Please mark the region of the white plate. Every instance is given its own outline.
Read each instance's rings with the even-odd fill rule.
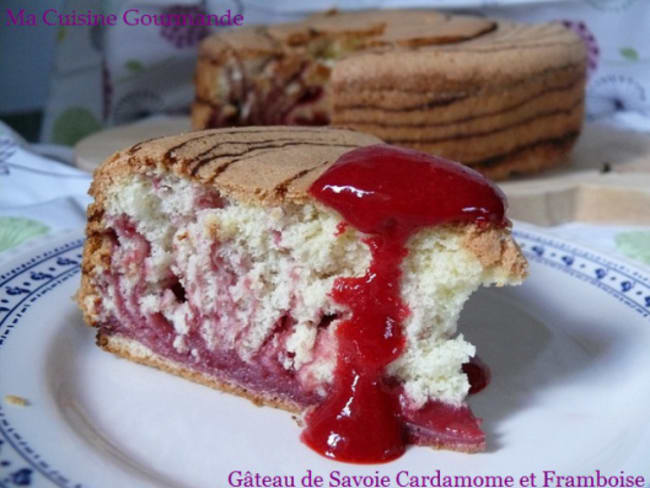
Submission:
[[[320,457],[299,442],[299,428],[287,413],[268,408],[258,408],[246,401],[113,357],[93,345],[93,331],[84,326],[72,298],[78,285],[82,235],[55,238],[0,267],[0,398],[13,393],[29,400],[30,406],[20,407],[0,402],[0,486],[123,487],[226,487],[236,485],[232,472],[295,476],[296,487],[307,469],[325,478],[324,487],[335,486],[335,474],[383,474],[393,478],[401,469],[417,475],[448,474],[512,474],[517,487],[519,475],[554,470],[559,474],[594,474],[595,468],[610,474],[648,475],[650,470],[650,273],[577,246],[548,237],[531,228],[519,225],[516,235],[531,263],[530,278],[522,287],[477,292],[463,312],[461,329],[478,347],[481,358],[491,366],[493,379],[487,390],[470,399],[474,410],[483,419],[488,438],[488,452],[472,455],[414,447],[393,464],[362,466],[335,463]]]

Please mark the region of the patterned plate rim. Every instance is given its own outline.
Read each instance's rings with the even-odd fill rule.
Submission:
[[[526,225],[518,224],[513,232],[526,257],[530,260],[555,269],[596,287],[614,298],[646,319],[650,318],[650,273],[632,264],[623,264],[619,259],[605,257],[597,251],[543,233]],[[40,251],[34,249],[0,266],[0,271],[10,267],[0,275],[0,354],[12,330],[19,322],[24,313],[41,297],[80,272],[80,262],[83,239],[78,236],[58,237],[62,244],[56,245],[50,240],[49,246],[43,245]],[[64,488],[83,488],[82,484],[71,481],[69,476],[65,475],[50,465],[9,423],[0,402],[0,488],[8,488],[18,486],[58,486]]]

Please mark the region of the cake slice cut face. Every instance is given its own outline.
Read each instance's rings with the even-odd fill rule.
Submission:
[[[439,158],[382,144],[374,137],[343,130],[319,128],[256,127],[203,131],[149,141],[115,154],[100,167],[93,182],[79,303],[87,322],[98,329],[97,344],[118,355],[264,404],[306,414],[302,441],[327,457],[350,462],[384,462],[399,456],[410,443],[472,452],[485,448],[485,436],[465,401],[476,366],[469,365],[476,351],[455,328],[463,303],[480,285],[518,284],[526,274],[526,262],[509,234],[502,193],[474,171]]]

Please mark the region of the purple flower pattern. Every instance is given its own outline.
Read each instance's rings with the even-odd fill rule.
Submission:
[[[162,37],[179,49],[196,46],[201,40],[209,34],[209,27],[204,25],[163,25],[160,29],[160,33]],[[206,15],[205,9],[200,6],[185,6],[177,5],[163,9],[162,13],[164,16],[171,15],[177,15],[181,16],[188,15],[192,16],[199,15]]]
[[[588,76],[590,77],[597,69],[600,56],[600,49],[594,34],[591,32],[583,21],[579,21],[563,20],[562,23],[564,26],[578,34],[583,41],[587,50],[588,56]]]

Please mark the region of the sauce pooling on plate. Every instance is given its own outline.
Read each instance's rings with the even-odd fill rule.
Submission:
[[[366,241],[373,259],[364,277],[336,279],[331,294],[334,300],[351,310],[350,318],[341,323],[337,328],[338,354],[333,383],[326,399],[307,414],[302,441],[324,456],[343,461],[363,463],[386,462],[403,454],[409,441],[399,391],[384,374],[385,367],[401,355],[406,343],[401,325],[410,312],[400,298],[401,262],[407,254],[406,242],[418,229],[454,222],[506,226],[505,201],[501,192],[481,175],[458,164],[420,152],[378,144],[347,152],[311,185],[310,194],[322,203],[337,211],[349,225],[368,235]],[[476,435],[476,420],[466,406],[458,408],[430,401],[416,416],[433,415],[435,426],[452,419],[456,435]]]

